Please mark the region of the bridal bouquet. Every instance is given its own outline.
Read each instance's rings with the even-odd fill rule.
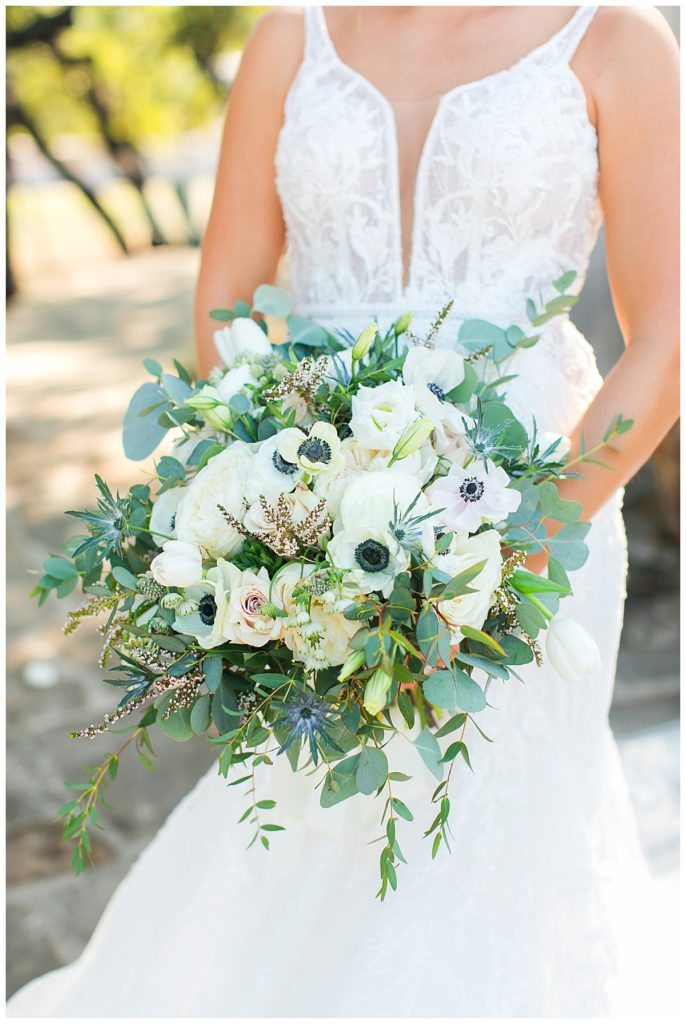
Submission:
[[[103,615],[103,668],[114,662],[106,682],[116,689],[113,711],[101,722],[71,735],[90,738],[108,730],[126,736],[120,749],[89,769],[88,782],[67,784],[75,797],[61,808],[65,837],[75,843],[71,863],[78,874],[91,857],[90,826],[99,827],[103,789],[115,778],[121,752],[133,745],[143,766],[152,768],[152,726],[179,742],[203,735],[218,748],[220,773],[247,788],[246,818],[263,847],[281,826],[265,818],[275,801],[255,798],[254,770],[284,756],[294,771],[312,769],[323,809],[353,797],[383,797],[380,898],[397,885],[397,862],[404,860],[397,836],[398,819],[412,820],[414,814],[396,793],[407,776],[393,770],[392,736],[405,721],[427,769],[436,779],[432,856],[448,841],[449,782],[456,761],[470,762],[464,733],[487,704],[487,681],[517,676],[517,667],[547,658],[561,674],[574,678],[597,669],[597,650],[579,625],[558,616],[560,599],[572,592],[568,574],[585,562],[588,524],[579,522],[581,506],[560,498],[555,480],[573,475],[566,439],[526,430],[502,398],[501,365],[515,349],[535,344],[538,336],[475,319],[461,324],[457,351],[433,346],[447,306],[423,338],[412,335],[410,313],[402,316],[384,333],[373,322],[356,338],[293,314],[291,298],[278,288],[261,286],[249,305],[211,313],[224,326],[214,335],[223,366],[195,383],[178,362],[175,374],[146,359],[150,379],[135,392],[124,421],[124,450],[132,460],[148,458],[172,430],[174,436],[147,483],[137,482],[123,498],[97,476],[97,509],[71,512],[87,532],[47,559],[35,593],[42,602],[53,589],[61,599],[80,586],[86,603],[68,615],[68,634],[87,616]],[[539,309],[530,299],[526,309],[533,329],[573,305],[571,271],[555,282],[556,296]],[[525,570],[526,556],[545,547],[550,551],[546,577]],[[604,444],[631,426],[620,414],[609,427]],[[271,342],[265,318],[283,330],[281,342]],[[564,524],[551,539],[545,529],[550,519]]]

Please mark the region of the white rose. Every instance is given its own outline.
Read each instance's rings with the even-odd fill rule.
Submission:
[[[350,423],[351,431],[361,447],[373,450],[391,451],[407,426],[418,417],[412,389],[397,381],[389,381],[377,387],[361,387],[352,399],[352,415]]]
[[[602,666],[600,655],[596,642],[587,630],[574,620],[569,618],[556,616],[549,625],[545,644],[546,654],[553,667],[563,679],[576,684],[584,678],[599,673]]]
[[[150,570],[156,582],[165,587],[187,587],[199,581],[202,576],[202,557],[201,552],[197,545],[180,540],[171,540],[164,543],[163,551],[152,560]]]
[[[257,573],[250,570],[241,570],[228,563],[225,568],[229,578],[228,600],[223,622],[224,637],[231,643],[242,644],[255,647],[261,647],[278,637],[282,628],[281,619],[277,617],[273,619],[263,616],[262,610],[269,600],[270,581],[266,568],[262,567]]]
[[[244,355],[260,358],[271,354],[272,348],[268,338],[262,329],[250,317],[240,317],[234,319],[230,324],[214,333],[214,343],[220,358],[227,367],[233,367],[239,358]]]
[[[200,470],[187,489],[187,493],[178,506],[176,516],[176,533],[178,538],[197,544],[212,558],[232,555],[240,549],[243,539],[240,533],[226,521],[217,505],[222,504],[234,517],[240,518],[246,478],[251,461],[250,448],[241,442],[235,442],[209,460],[206,466]]]
[[[461,625],[478,629],[482,627],[493,601],[494,591],[500,586],[502,566],[500,535],[494,530],[489,530],[471,537],[455,534],[447,553],[436,557],[436,566],[453,577],[484,560],[486,564],[475,578],[468,585],[473,592],[438,603],[438,610],[449,624],[453,640],[458,643],[462,638]]]
[[[186,487],[176,487],[165,491],[156,498],[153,504],[149,525],[154,541],[159,547],[163,546],[166,540],[175,537],[175,521],[177,508],[186,491]]]

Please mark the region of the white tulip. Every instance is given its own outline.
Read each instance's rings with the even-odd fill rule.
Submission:
[[[268,338],[259,326],[250,317],[240,317],[234,319],[230,324],[214,333],[214,341],[218,354],[225,365],[230,368],[234,366],[238,360],[243,355],[260,358],[271,354],[272,348]]]
[[[601,658],[596,642],[588,631],[573,619],[562,617],[555,617],[548,628],[545,646],[547,656],[553,667],[562,678],[570,682],[575,683],[586,677],[597,674],[601,668]]]
[[[150,566],[150,570],[156,582],[162,586],[169,587],[188,587],[200,581],[202,574],[202,556],[198,545],[177,540],[166,541],[161,553],[154,558]]]

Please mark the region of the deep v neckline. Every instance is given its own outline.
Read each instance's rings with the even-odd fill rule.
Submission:
[[[445,105],[453,98],[510,76],[546,51],[552,48],[570,32],[587,8],[579,6],[572,16],[552,35],[505,68],[465,83],[459,83],[439,95],[422,144],[419,153],[414,183],[410,191],[412,196],[411,209],[410,249],[406,269],[403,236],[402,204],[400,189],[400,155],[398,123],[393,102],[370,79],[347,63],[340,57],[331,37],[323,7],[318,5],[315,10],[321,33],[330,55],[338,67],[359,83],[376,99],[387,123],[389,146],[389,172],[391,176],[391,198],[394,205],[394,229],[399,295],[412,295],[413,275],[418,248],[420,200],[423,189],[427,156],[434,135],[438,128]]]

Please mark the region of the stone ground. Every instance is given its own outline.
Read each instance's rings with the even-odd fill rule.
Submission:
[[[32,285],[8,311],[8,616],[7,760],[8,995],[34,976],[74,958],[82,949],[117,883],[174,806],[212,762],[212,752],[201,745],[158,742],[159,762],[155,773],[144,773],[134,761],[123,765],[114,791],[116,807],[96,848],[97,866],[77,880],[71,876],[54,811],[66,798],[62,780],[80,778],[80,765],[99,758],[109,745],[104,737],[89,746],[68,740],[69,729],[96,721],[112,705],[97,668],[98,639],[85,625],[77,638],[65,639],[60,631],[66,611],[78,605],[78,599],[48,603],[41,609],[27,597],[33,580],[29,573],[73,531],[62,509],[87,507],[93,500],[93,473],[100,472],[113,488],[130,485],[132,468],[121,452],[120,424],[127,401],[142,377],[141,359],[150,355],[169,365],[173,356],[189,361],[192,354],[191,300],[198,251],[181,248],[146,253]],[[651,869],[670,887],[675,884],[678,859],[678,550],[661,536],[653,514],[654,485],[648,470],[627,491],[626,512],[630,544],[629,592],[612,719],[630,784]]]

